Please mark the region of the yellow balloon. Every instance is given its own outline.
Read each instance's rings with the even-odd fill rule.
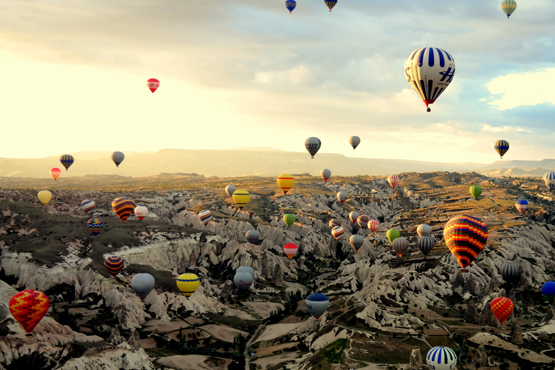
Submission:
[[[233,194],[232,198],[239,208],[243,208],[249,201],[250,199],[250,195],[248,191],[244,190],[236,190]]]
[[[45,205],[50,201],[52,197],[52,193],[51,192],[47,190],[43,190],[38,193],[38,197],[41,202]]]
[[[184,296],[191,296],[196,290],[200,284],[200,280],[198,276],[190,273],[186,273],[179,276],[177,280],[177,286]]]
[[[278,175],[277,182],[278,185],[284,193],[285,195],[293,186],[295,181],[293,176],[292,176],[288,174],[283,174],[279,176]]]

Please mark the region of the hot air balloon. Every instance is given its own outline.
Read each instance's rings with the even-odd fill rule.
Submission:
[[[549,191],[553,190],[555,187],[555,172],[549,172],[545,174],[544,173],[543,177],[545,184]]]
[[[324,0],[326,5],[327,5],[331,13],[332,8],[337,4],[337,0]]]
[[[347,193],[345,191],[341,191],[337,193],[337,197],[340,202],[340,203],[344,203],[344,202],[347,198]]]
[[[379,221],[373,219],[368,222],[368,226],[369,230],[373,233],[377,231],[379,229],[379,225],[380,225]]]
[[[124,261],[122,257],[116,256],[111,256],[107,258],[106,257],[104,264],[105,267],[108,272],[109,273],[114,277],[120,272],[123,270],[124,266]]]
[[[53,180],[57,180],[57,179],[60,175],[61,174],[61,170],[58,168],[52,168],[50,171],[51,176],[55,179]]]
[[[355,148],[360,144],[361,140],[358,136],[352,136],[349,138],[349,142],[353,149],[357,149]]]
[[[250,230],[245,234],[247,241],[253,244],[258,244],[260,241],[260,233],[256,230]]]
[[[288,174],[283,174],[277,177],[277,183],[280,188],[284,193],[285,195],[293,186],[295,181],[293,176],[292,176]]]
[[[213,217],[213,215],[211,211],[209,210],[204,210],[199,213],[199,218],[206,226],[209,222]]]
[[[246,272],[252,275],[252,276],[254,280],[255,275],[255,271],[252,267],[248,266],[242,266],[237,269],[236,273],[242,272]]]
[[[296,216],[293,214],[284,214],[283,219],[285,223],[287,226],[291,226],[295,221],[296,220]]]
[[[340,240],[342,237],[344,233],[344,228],[340,226],[337,226],[333,228],[331,232],[332,232],[332,236],[337,240]]]
[[[349,240],[351,245],[355,251],[356,252],[358,253],[358,251],[362,246],[364,243],[364,237],[361,235],[352,235]]]
[[[398,185],[399,181],[399,176],[395,174],[391,174],[393,175],[388,176],[388,181],[390,185],[393,189]]]
[[[313,293],[307,297],[305,302],[308,310],[313,316],[317,319],[326,311],[329,305],[329,301],[328,297],[321,293]]]
[[[121,163],[122,163],[125,157],[124,153],[123,153],[119,151],[114,151],[116,152],[113,152],[111,157],[112,157],[113,162],[115,163],[118,168]]]
[[[155,284],[155,280],[153,276],[147,273],[139,273],[134,275],[130,283],[131,287],[135,292],[141,299],[143,301],[153,289]]]
[[[495,143],[494,147],[497,152],[500,156],[500,158],[501,160],[503,156],[509,149],[509,144],[507,141],[503,140],[499,140]]]
[[[80,206],[83,211],[88,214],[92,213],[95,207],[95,202],[92,200],[83,200]]]
[[[495,299],[491,302],[490,307],[493,313],[502,325],[511,314],[513,312],[514,306],[511,300],[505,297],[500,297]]]
[[[555,282],[553,281],[549,281],[545,283],[544,283],[542,287],[542,294],[545,299],[550,303],[554,302],[555,296]]]
[[[407,81],[424,102],[427,108],[427,112],[431,111],[429,105],[434,103],[437,99],[451,83],[455,73],[455,62],[453,57],[444,50],[438,48],[426,47],[412,52],[406,60],[404,66],[405,74]]]
[[[321,142],[318,138],[314,137],[311,137],[305,140],[305,147],[311,156],[312,160],[314,157],[319,150],[321,146]]]
[[[331,171],[328,169],[323,169],[320,174],[322,178],[326,183],[331,176]]]
[[[369,216],[365,215],[358,216],[357,223],[360,228],[366,228],[368,225],[368,223],[370,220]]]
[[[515,204],[515,205],[517,209],[521,214],[525,212],[527,209],[529,204],[527,200],[517,200]]]
[[[478,199],[482,192],[482,190],[481,186],[477,185],[472,185],[469,189],[469,191],[473,198],[476,200]]]
[[[200,279],[197,275],[190,273],[184,273],[179,276],[176,283],[178,288],[184,296],[190,297],[197,289],[200,283]]]
[[[520,270],[516,264],[512,263],[507,263],[502,267],[501,272],[501,274],[504,280],[508,282],[514,282],[519,280],[520,276]]]
[[[429,236],[423,236],[418,240],[417,245],[425,257],[426,257],[433,248],[435,244],[435,240],[433,237]]]
[[[31,333],[47,312],[50,306],[48,297],[42,292],[35,290],[28,289],[17,293],[10,299],[9,306],[9,310],[14,318],[24,329],[27,333]]]
[[[485,246],[488,238],[488,229],[485,223],[480,220],[479,218],[465,215],[461,215],[453,218],[445,225],[444,232],[444,239],[451,252],[463,269],[471,264]]]
[[[284,248],[284,253],[287,255],[290,260],[295,256],[298,250],[298,248],[296,244],[292,243],[288,243],[284,245],[283,250]]]
[[[250,198],[250,194],[248,191],[244,190],[236,190],[233,194],[232,196],[233,200],[240,209],[241,209],[249,202]]]
[[[349,219],[350,219],[352,223],[356,223],[358,219],[358,218],[360,215],[358,212],[354,211],[349,214]]]
[[[236,187],[235,186],[230,184],[231,185],[227,185],[225,189],[226,193],[231,197],[232,197],[234,192],[236,191]]]
[[[93,236],[97,236],[103,228],[104,224],[102,220],[98,218],[92,218],[88,220],[87,225],[90,231],[93,235]]]
[[[68,154],[64,155],[63,154],[60,158],[60,161],[62,164],[66,169],[66,171],[68,170],[70,166],[74,163],[74,157],[71,155],[66,155]]]
[[[248,290],[252,284],[253,280],[253,276],[250,273],[246,272],[237,272],[235,275],[233,280],[236,286],[239,290]]]
[[[148,210],[147,207],[143,206],[137,206],[134,211],[134,212],[136,216],[139,220],[143,220],[148,214]]]
[[[287,0],[285,3],[286,8],[290,11],[290,14],[296,7],[296,1],[294,0]]]
[[[508,19],[510,19],[510,15],[516,10],[517,6],[517,4],[515,0],[504,0],[501,5],[502,10],[504,11],[507,16]]]
[[[387,237],[390,242],[393,242],[395,239],[400,237],[400,232],[396,229],[389,229],[386,234]]]
[[[395,239],[392,243],[392,247],[399,257],[401,257],[405,253],[409,246],[409,243],[407,239],[403,237],[400,237]]]
[[[342,224],[341,220],[333,219],[329,221],[329,227],[332,228],[343,225]]]
[[[45,205],[50,201],[52,197],[52,193],[51,192],[47,190],[43,190],[38,193],[38,197],[41,202]]]
[[[427,352],[426,361],[429,368],[433,370],[456,370],[457,358],[456,354],[450,347],[437,346],[439,347],[434,347]]]
[[[428,225],[426,224],[422,224],[417,227],[417,233],[420,237],[425,236],[430,236],[432,231],[432,228]]]
[[[154,78],[151,78],[147,80],[147,86],[152,93],[153,93],[158,89],[160,85],[160,81],[158,79]]]
[[[136,206],[133,200],[129,198],[116,198],[112,203],[112,208],[113,210],[123,223],[133,214]]]

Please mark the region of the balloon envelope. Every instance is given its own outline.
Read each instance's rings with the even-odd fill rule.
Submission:
[[[287,0],[285,3],[286,8],[290,11],[290,13],[295,9],[296,5],[296,1],[294,0]]]
[[[326,5],[327,5],[331,13],[332,8],[337,4],[337,0],[324,0]]]
[[[283,217],[283,219],[285,223],[287,226],[291,226],[295,221],[296,220],[296,216],[293,214],[285,214]]]
[[[502,325],[514,310],[514,306],[511,300],[505,297],[500,297],[495,299],[491,302],[490,307],[493,313]]]
[[[66,171],[68,170],[70,166],[74,163],[74,157],[71,155],[66,155],[68,154],[64,155],[63,154],[60,158],[60,161],[62,164],[66,169]]]
[[[405,253],[409,246],[409,243],[407,239],[403,237],[400,237],[395,239],[392,243],[393,247],[393,249],[397,254],[400,258]]]
[[[94,209],[96,204],[95,203],[93,200],[83,200],[80,205],[81,208],[85,213],[90,214]]]
[[[237,288],[241,290],[248,290],[250,286],[251,286],[253,281],[253,277],[250,273],[246,272],[240,272],[238,271],[235,275],[233,280]]]
[[[236,190],[233,194],[232,198],[238,207],[242,209],[249,201],[250,199],[250,194],[248,191],[244,190]]]
[[[329,221],[329,227],[332,228],[343,225],[342,224],[341,220],[333,219]]]
[[[361,140],[358,136],[352,136],[349,138],[349,142],[353,149],[357,149],[355,148],[360,144]]]
[[[433,248],[435,244],[435,240],[433,237],[429,236],[423,236],[418,240],[417,245],[421,251],[424,255],[426,257]]]
[[[417,233],[420,237],[425,236],[430,236],[432,231],[432,228],[428,225],[426,224],[422,224],[417,227]]]
[[[200,283],[200,279],[197,275],[190,273],[184,273],[179,276],[176,283],[178,288],[184,296],[190,297],[197,289]]]
[[[322,178],[326,183],[331,176],[331,171],[328,169],[323,169],[320,174]]]
[[[296,244],[292,243],[288,243],[284,245],[283,250],[284,248],[284,253],[287,255],[290,260],[295,256],[298,250],[298,246]]]
[[[358,219],[358,218],[360,215],[358,212],[354,211],[349,214],[349,219],[350,219],[352,223],[356,223]]]
[[[259,242],[260,240],[260,233],[256,230],[249,230],[245,235],[248,242],[255,244]]]
[[[542,294],[547,301],[552,302],[554,301],[555,295],[555,282],[553,281],[549,281],[545,283],[544,283],[542,287]]]
[[[341,191],[337,193],[337,197],[340,202],[340,203],[344,203],[344,202],[347,198],[347,193],[345,191]]]
[[[476,200],[478,199],[482,192],[482,190],[481,186],[477,185],[474,185],[469,188],[469,191],[472,197]]]
[[[104,224],[102,220],[98,218],[92,218],[88,220],[87,225],[91,233],[95,236],[97,236],[103,228]]]
[[[364,237],[361,235],[352,235],[349,240],[351,245],[355,251],[355,252],[359,252],[358,251],[364,243]]]
[[[501,5],[501,7],[504,12],[507,16],[508,19],[510,19],[510,15],[516,10],[517,6],[517,4],[515,0],[504,0]]]
[[[160,85],[160,81],[158,79],[154,78],[151,78],[147,80],[147,86],[152,93],[153,93],[158,89]]]
[[[288,174],[283,174],[277,177],[277,183],[280,188],[286,195],[288,191],[290,191],[293,186],[295,181],[294,177]]]
[[[16,321],[19,322],[27,333],[31,333],[47,312],[50,306],[48,297],[42,292],[28,289],[17,293],[10,299],[9,306],[9,310]]]
[[[445,225],[444,232],[444,239],[451,252],[463,269],[470,265],[486,245],[488,234],[488,229],[485,223],[480,220],[479,218],[465,215],[461,215],[453,218]]]
[[[50,171],[51,176],[55,179],[53,180],[57,180],[57,179],[60,175],[61,174],[61,170],[58,168],[52,168]]]
[[[501,160],[503,156],[509,149],[509,144],[507,141],[503,140],[498,140],[494,145],[494,147],[497,152],[500,156]]]
[[[370,220],[369,216],[365,215],[360,215],[357,220],[357,224],[362,228],[366,228],[368,225],[368,223]]]
[[[115,163],[118,168],[121,163],[122,163],[125,157],[123,152],[118,151],[114,151],[116,152],[113,152],[111,157],[112,157],[113,162]]]
[[[148,214],[148,210],[147,207],[143,206],[137,206],[134,211],[135,214],[139,220],[143,220]]]
[[[226,186],[225,190],[228,195],[232,197],[234,192],[236,191],[236,187],[235,186],[230,184]]]
[[[329,301],[328,297],[321,293],[313,293],[307,297],[305,302],[308,310],[314,317],[318,319],[327,309],[329,305]]]
[[[45,205],[50,201],[52,197],[52,193],[51,192],[47,190],[43,190],[38,193],[38,197],[41,202]]]
[[[213,215],[211,211],[209,210],[204,210],[199,213],[199,217],[200,219],[205,225],[209,223],[209,222],[213,217]]]
[[[316,154],[319,150],[321,146],[321,143],[319,139],[315,137],[311,137],[305,140],[305,147],[311,156],[312,160]]]
[[[544,174],[543,178],[546,186],[550,191],[554,189],[555,187],[555,172],[549,172],[545,174]]]
[[[502,267],[501,272],[501,274],[504,280],[508,282],[512,282],[517,281],[520,277],[520,270],[516,264],[512,263],[507,263]]]
[[[124,266],[124,261],[122,257],[116,256],[111,256],[105,259],[104,265],[107,271],[114,277],[120,272],[123,270]]]
[[[529,204],[527,200],[517,200],[515,204],[516,207],[520,214],[524,213],[527,209]]]
[[[380,222],[376,220],[371,220],[368,222],[368,226],[369,230],[373,233],[376,232],[379,228]]]
[[[427,365],[430,369],[439,370],[456,370],[457,358],[456,354],[450,347],[437,346],[439,347],[434,347],[428,351],[426,358]]]
[[[133,200],[129,198],[116,198],[112,203],[112,208],[113,210],[123,223],[133,214],[136,206]]]
[[[396,229],[389,229],[386,234],[387,237],[390,242],[393,242],[395,239],[400,237],[400,232]]]
[[[341,226],[337,226],[333,228],[331,232],[332,232],[332,236],[337,240],[340,240],[344,234],[344,228],[341,227]]]
[[[252,267],[248,266],[242,266],[237,269],[236,273],[243,272],[247,272],[249,273],[253,276],[253,280],[255,276],[255,271]]]
[[[388,182],[393,189],[398,185],[399,181],[400,180],[398,175],[394,174],[393,174],[389,176],[388,177]]]
[[[131,287],[143,301],[153,289],[155,284],[155,280],[153,276],[147,273],[139,273],[134,275],[130,283]]]

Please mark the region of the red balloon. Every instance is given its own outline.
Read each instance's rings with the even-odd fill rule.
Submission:
[[[49,309],[49,298],[43,293],[36,290],[25,290],[14,295],[11,299],[9,304],[9,308],[12,315],[22,326],[25,329],[27,333],[31,333],[36,326],[41,320]]]
[[[491,302],[490,307],[493,313],[502,325],[511,314],[513,312],[514,306],[511,300],[504,297],[500,297],[495,299]]]
[[[147,80],[147,86],[153,94],[156,90],[157,90],[160,85],[160,81],[158,79],[154,78],[151,78]]]
[[[58,168],[53,168],[50,170],[51,176],[55,179],[53,180],[57,180],[57,179],[60,175],[61,174],[61,170]]]

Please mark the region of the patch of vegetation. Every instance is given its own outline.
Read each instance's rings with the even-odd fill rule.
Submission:
[[[343,363],[343,354],[348,345],[349,341],[348,339],[338,339],[327,346],[323,349],[323,353],[329,363]]]

